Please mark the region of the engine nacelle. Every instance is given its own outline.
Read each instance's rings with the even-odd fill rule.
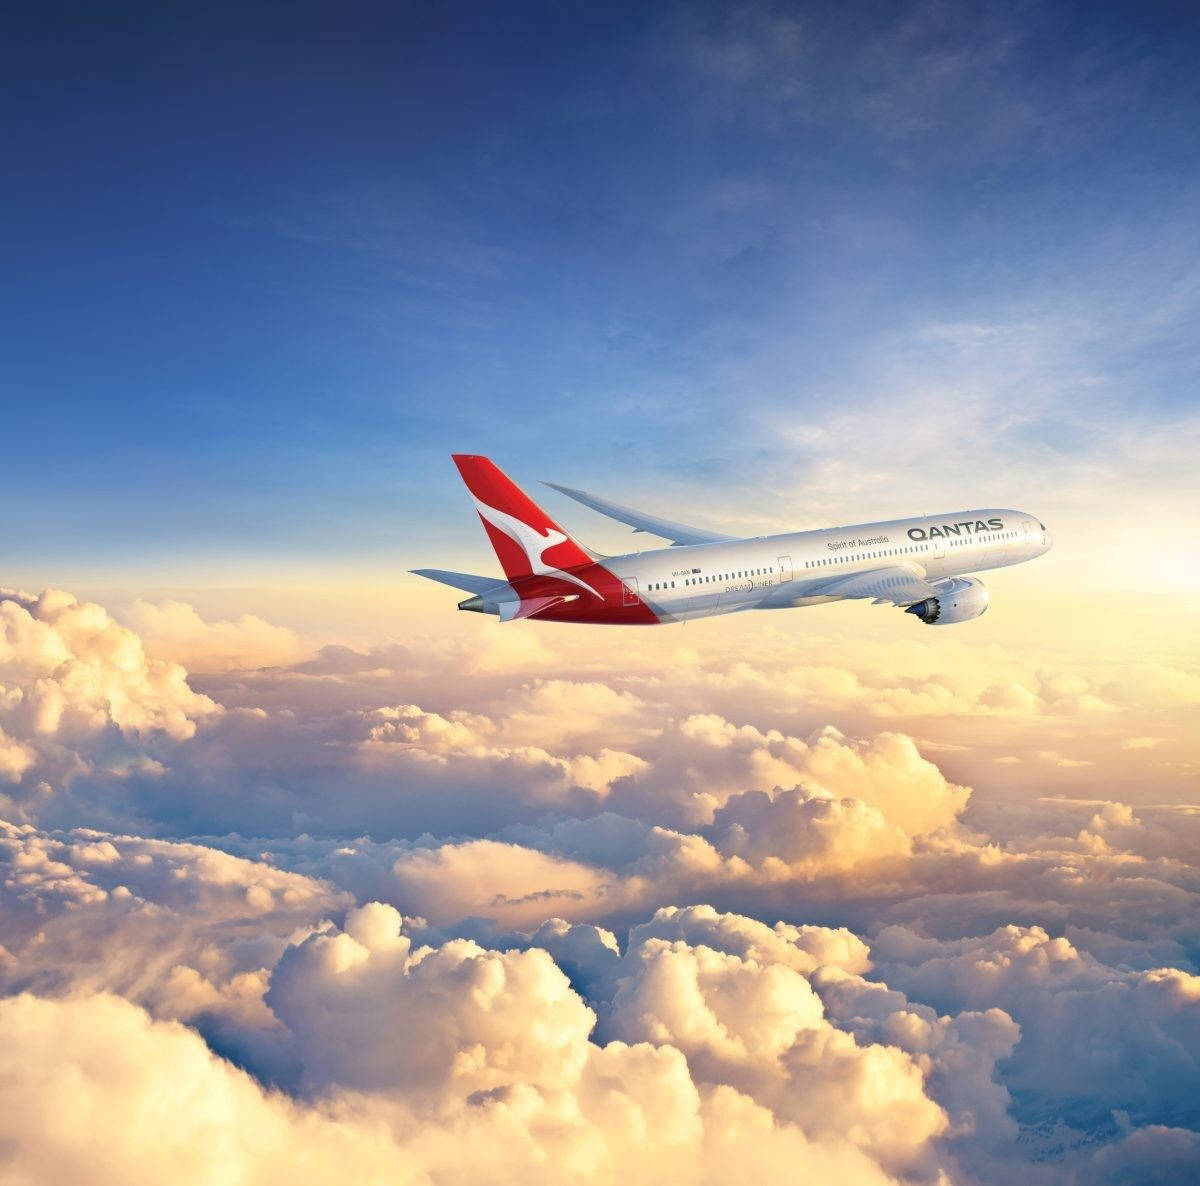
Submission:
[[[989,592],[981,581],[973,577],[957,577],[934,583],[938,594],[908,607],[905,612],[916,615],[924,624],[935,625],[954,624],[978,618],[986,611],[989,603]]]

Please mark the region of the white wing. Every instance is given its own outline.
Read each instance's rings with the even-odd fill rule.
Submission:
[[[668,540],[675,545],[683,545],[725,542],[739,538],[690,526],[643,513],[585,492],[550,482],[543,482],[548,486],[592,509],[608,517],[632,527],[634,531],[652,534]]]
[[[913,570],[899,566],[886,566],[833,578],[815,587],[806,586],[805,595],[836,596],[850,599],[871,598],[876,603],[889,603],[900,606],[907,606],[939,594],[937,587],[919,576]]]

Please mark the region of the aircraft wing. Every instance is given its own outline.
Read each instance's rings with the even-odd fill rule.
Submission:
[[[580,490],[545,481],[544,484],[608,517],[632,527],[635,532],[645,532],[669,540],[674,545],[685,545],[723,542],[732,540],[736,537],[701,529],[643,513]]]
[[[834,578],[808,591],[812,594],[835,596],[852,599],[859,598],[872,598],[875,604],[889,603],[899,606],[907,606],[939,595],[939,590],[932,584],[920,577],[911,569],[900,566],[886,566]]]

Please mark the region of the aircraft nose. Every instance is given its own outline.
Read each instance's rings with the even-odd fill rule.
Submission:
[[[1052,533],[1043,523],[1042,525],[1043,539],[1045,551],[1049,550],[1053,547],[1054,541]]]

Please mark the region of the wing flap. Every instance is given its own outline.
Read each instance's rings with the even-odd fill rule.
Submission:
[[[542,483],[607,517],[632,527],[634,531],[652,534],[668,540],[675,545],[686,545],[732,541],[736,537],[697,528],[640,512],[636,510],[582,491],[550,482]]]

